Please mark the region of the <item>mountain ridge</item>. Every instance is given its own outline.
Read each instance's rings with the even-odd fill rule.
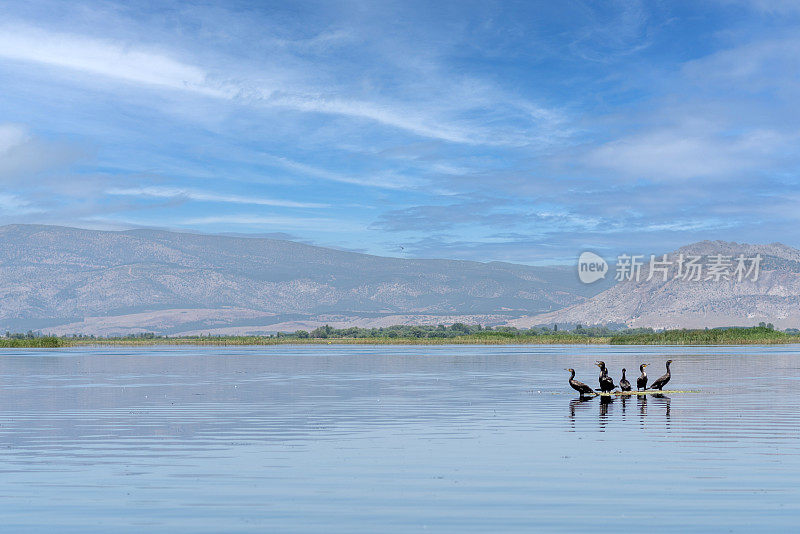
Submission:
[[[0,330],[22,331],[30,329],[61,334],[119,335],[146,332],[170,335],[193,334],[253,334],[313,328],[325,323],[337,327],[403,324],[446,324],[461,322],[524,327],[545,324],[622,324],[660,328],[747,326],[763,321],[786,327],[800,326],[800,251],[778,242],[764,245],[721,241],[702,241],[682,246],[667,255],[672,261],[679,255],[763,255],[759,281],[686,282],[674,279],[615,283],[613,273],[595,284],[580,284],[573,266],[536,267],[495,261],[485,263],[465,260],[392,258],[316,246],[276,238],[217,235],[149,229],[106,231],[43,225],[9,225],[0,227]]]
[[[673,277],[663,282],[655,275],[651,281],[646,280],[648,271],[643,268],[640,280],[623,281],[605,290],[586,301],[551,312],[511,320],[510,324],[519,327],[526,327],[538,324],[566,323],[578,323],[586,325],[615,323],[636,327],[650,327],[659,329],[737,326],[750,326],[763,322],[771,322],[782,328],[800,326],[800,251],[781,243],[764,245],[719,241],[701,241],[680,248],[668,254],[667,259],[674,262],[680,254],[708,257],[720,254],[735,257],[740,253],[750,258],[759,253],[762,257],[758,279],[689,281]]]
[[[500,325],[512,318],[579,303],[600,290],[581,285],[570,267],[536,267],[500,262],[485,263],[463,260],[390,258],[315,246],[280,239],[225,236],[146,229],[106,231],[42,225],[7,225],[0,228],[0,328],[14,330],[32,328],[59,333],[121,334],[148,331],[170,334],[199,331],[216,332],[238,328],[241,333],[267,332],[295,324],[311,325],[337,317],[342,325],[368,319],[379,322],[389,317],[425,322],[468,320]]]

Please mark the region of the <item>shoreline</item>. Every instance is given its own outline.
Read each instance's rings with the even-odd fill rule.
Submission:
[[[375,337],[353,338],[311,338],[305,339],[259,336],[215,337],[169,337],[144,339],[136,338],[68,338],[44,337],[29,339],[0,339],[0,349],[31,348],[62,348],[103,346],[110,347],[202,346],[349,345],[467,345],[478,346],[501,345],[588,345],[609,346],[618,345],[641,346],[735,346],[800,344],[800,337],[776,332],[775,336],[754,336],[750,337],[728,336],[703,336],[687,333],[681,336],[672,336],[661,334],[638,336],[593,337],[574,335],[498,336],[468,336],[445,338],[397,338]]]

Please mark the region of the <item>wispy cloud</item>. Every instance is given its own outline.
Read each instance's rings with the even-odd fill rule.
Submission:
[[[796,74],[800,66],[800,39],[794,31],[788,35],[776,35],[726,48],[704,57],[687,62],[682,69],[685,76],[698,86],[716,92],[725,87],[736,93],[747,93],[766,92],[773,95],[794,98],[800,91],[800,83]]]
[[[194,93],[202,96],[266,107],[285,108],[299,112],[335,115],[373,122],[419,136],[455,143],[486,145],[523,144],[538,136],[529,137],[518,129],[516,134],[503,133],[502,129],[464,120],[454,121],[447,117],[445,108],[433,109],[430,104],[417,99],[406,102],[389,99],[380,102],[322,94],[317,88],[276,85],[266,86],[255,80],[239,80],[231,73],[203,67],[175,58],[173,53],[110,39],[100,39],[66,33],[57,33],[30,26],[7,24],[0,28],[0,57],[16,61],[30,62],[97,75],[132,83]],[[540,122],[551,119],[551,114],[541,107],[539,112],[530,116]],[[469,111],[469,103],[460,107],[461,111]],[[521,102],[521,107],[533,108],[528,102]]]
[[[420,116],[413,103],[407,103],[403,105],[381,105],[370,102],[351,100],[345,100],[308,95],[298,95],[290,96],[276,95],[264,100],[269,104],[307,112],[334,114],[372,121],[395,128],[407,131],[416,135],[457,143],[474,144],[504,144],[504,140],[494,139],[486,132],[481,132],[479,127],[459,126],[448,124],[444,121]]]
[[[647,180],[687,180],[700,177],[724,177],[768,168],[782,149],[793,144],[794,139],[773,131],[727,132],[700,131],[690,125],[686,127],[679,126],[626,137],[603,145],[591,151],[585,159],[589,165],[617,172],[628,177]]]
[[[0,214],[5,215],[21,215],[40,212],[41,210],[31,205],[32,203],[14,194],[0,193]]]
[[[401,176],[391,172],[376,173],[368,176],[360,176],[352,174],[331,171],[321,167],[301,162],[295,161],[285,157],[263,154],[263,158],[268,163],[289,170],[298,175],[330,181],[363,186],[390,189],[406,189],[418,186],[423,183],[417,179]]]
[[[603,4],[601,8],[593,8],[588,5],[582,6],[588,22],[571,44],[571,49],[585,59],[601,62],[610,62],[646,49],[652,42],[650,32],[648,12],[639,0],[625,0],[621,1],[610,1]]]
[[[722,0],[723,4],[734,5],[736,4],[770,14],[779,15],[783,14],[800,12],[800,4],[794,0]]]
[[[5,155],[13,148],[19,146],[30,139],[28,132],[21,125],[6,123],[0,123],[0,155]]]
[[[55,67],[67,68],[141,84],[166,87],[173,89],[186,90],[210,96],[229,98],[231,94],[209,84],[208,75],[203,69],[180,61],[158,52],[129,46],[113,40],[104,40],[68,34],[48,32],[34,27],[6,25],[0,28],[0,57],[12,60],[39,63]]]
[[[67,143],[60,143],[44,140],[34,135],[24,125],[13,123],[0,123],[0,184],[23,183],[29,186],[35,183],[33,177],[44,171],[61,167],[75,162],[81,158],[84,154],[82,150]]]
[[[303,2],[242,11],[216,0],[173,10],[154,3],[78,0],[68,6],[36,0],[4,6],[0,29],[0,107],[4,114],[0,128],[0,223],[18,221],[159,226],[203,231],[278,232],[288,229],[299,238],[371,251],[397,253],[396,240],[406,241],[403,254],[525,261],[529,258],[567,256],[587,244],[598,250],[657,242],[668,250],[697,239],[778,240],[800,244],[794,192],[800,184],[798,145],[800,45],[796,3],[773,0],[721,0],[709,3],[630,2],[514,3],[438,3],[423,10],[415,3],[307,4]]]
[[[277,227],[285,229],[309,229],[322,232],[351,231],[364,229],[357,225],[330,218],[310,217],[288,217],[239,214],[241,215],[224,215],[192,218],[183,220],[179,224],[192,226],[197,225],[201,226],[212,225],[239,225],[255,227]]]
[[[112,188],[107,190],[106,194],[112,195],[148,197],[192,200],[196,201],[259,205],[292,208],[326,208],[328,204],[291,201],[253,196],[233,195],[192,189],[158,186],[150,186],[146,187],[122,188]]]

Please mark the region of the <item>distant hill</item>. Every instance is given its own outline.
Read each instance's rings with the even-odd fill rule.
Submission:
[[[608,323],[623,323],[633,327],[674,328],[695,328],[729,326],[752,326],[762,322],[772,322],[777,328],[800,327],[800,251],[778,243],[766,245],[754,245],[720,241],[703,241],[682,248],[670,254],[667,260],[674,261],[679,254],[704,256],[704,261],[710,256],[715,255],[754,257],[757,253],[762,256],[761,271],[757,281],[746,278],[742,281],[689,281],[674,277],[673,270],[665,283],[657,272],[649,282],[645,280],[649,271],[645,269],[639,282],[631,281],[621,282],[586,301],[557,311],[511,320],[511,324],[522,327],[540,324],[563,323],[579,323],[585,325]]]
[[[193,333],[241,334],[310,328],[325,323],[340,327],[421,323],[432,324],[457,322],[499,324],[524,316],[532,316],[580,303],[611,285],[582,285],[571,267],[535,267],[496,262],[388,258],[306,245],[290,241],[148,230],[113,232],[38,225],[12,225],[0,227],[0,329],[13,331],[38,330],[62,334],[79,333],[103,335],[145,332],[168,334]]]

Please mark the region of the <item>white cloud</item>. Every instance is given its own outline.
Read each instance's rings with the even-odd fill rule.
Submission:
[[[584,161],[591,167],[597,167],[620,173],[627,177],[650,180],[684,180],[701,177],[705,178],[738,175],[744,172],[766,168],[779,150],[788,145],[789,140],[777,132],[766,130],[758,130],[736,135],[725,135],[725,132],[699,131],[691,126],[679,126],[673,128],[653,131],[638,135],[630,136],[602,145],[588,154]]]
[[[0,123],[0,183],[15,183],[19,182],[31,185],[33,176],[42,171],[55,169],[74,162],[82,156],[83,152],[77,147],[64,144],[45,141],[31,134],[27,128],[22,125],[10,123]]]
[[[209,86],[207,73],[202,69],[179,61],[155,51],[140,50],[112,40],[98,40],[70,34],[52,33],[29,27],[5,26],[0,29],[0,57],[13,60],[31,62],[83,71],[137,83],[192,91],[216,97],[228,97],[225,91]]]
[[[556,123],[556,113],[509,96],[477,82],[467,83],[464,89],[451,78],[439,77],[435,89],[415,90],[411,99],[389,98],[379,102],[338,96],[344,87],[332,87],[330,95],[318,87],[288,84],[278,80],[309,77],[307,72],[274,72],[264,82],[264,75],[256,73],[251,80],[221,69],[210,69],[176,59],[172,53],[110,39],[100,39],[71,34],[50,32],[34,27],[8,24],[0,27],[0,58],[57,67],[142,85],[191,92],[202,96],[256,106],[284,108],[299,112],[333,115],[372,122],[420,136],[454,143],[496,146],[511,145],[518,146],[536,142],[545,142],[553,136],[551,130],[560,136],[565,134]],[[480,119],[468,120],[463,117],[475,111],[479,116],[488,104],[494,111],[507,107],[506,113],[515,120],[525,116],[530,122],[529,127],[508,127],[482,124]],[[488,122],[496,122],[494,115]]]
[[[689,220],[657,224],[652,224],[638,228],[639,231],[648,232],[678,232],[699,231],[716,230],[735,227],[738,224],[734,221],[728,221],[716,219],[708,220]],[[629,227],[626,231],[630,231]]]
[[[800,11],[800,4],[795,0],[725,0],[726,4],[732,1],[736,3],[745,5],[756,10],[772,14],[783,14]]]
[[[19,215],[39,212],[40,210],[34,207],[32,207],[30,202],[14,194],[0,193],[0,213],[4,215]]]
[[[19,125],[8,123],[0,124],[0,156],[7,154],[13,147],[17,147],[30,139],[26,129]]]
[[[110,195],[133,196],[139,196],[161,198],[183,198],[197,201],[231,203],[296,208],[323,208],[329,206],[325,204],[300,202],[260,197],[233,195],[183,188],[155,186],[127,188],[113,188],[106,191]]]
[[[689,62],[684,67],[684,72],[689,78],[704,86],[712,85],[720,89],[758,91],[769,89],[785,92],[788,88],[797,91],[798,85],[797,72],[800,67],[800,39],[793,35],[785,38],[774,38],[752,42],[720,51],[705,57]]]
[[[256,226],[275,226],[283,228],[306,229],[322,232],[339,231],[355,231],[364,230],[363,226],[344,222],[331,218],[299,217],[283,217],[252,215],[221,215],[186,219],[180,223],[186,225],[213,225],[226,224]]]
[[[357,185],[389,189],[409,189],[420,185],[419,180],[384,172],[364,177],[330,171],[322,168],[282,157],[267,154],[263,154],[269,163],[286,169],[300,175],[324,180]]]
[[[491,139],[482,137],[480,132],[467,127],[456,127],[440,121],[430,120],[417,116],[413,104],[401,108],[377,105],[369,102],[337,99],[316,98],[306,95],[302,96],[281,96],[270,100],[274,105],[284,106],[301,111],[341,115],[373,121],[413,133],[423,137],[433,138],[456,143],[477,144],[496,144]]]
[[[623,0],[621,1],[608,1],[600,4],[603,8],[601,13],[592,13],[592,8],[587,5],[584,10],[590,22],[571,45],[572,50],[581,57],[588,60],[605,62],[638,52],[650,46],[648,9],[638,0]]]

